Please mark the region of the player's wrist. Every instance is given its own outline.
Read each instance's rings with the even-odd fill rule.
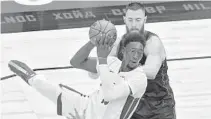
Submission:
[[[88,41],[88,44],[92,47],[93,47],[94,49],[95,45],[92,41]]]
[[[107,58],[103,57],[98,57],[99,65],[103,64],[101,65],[106,64],[107,64]]]

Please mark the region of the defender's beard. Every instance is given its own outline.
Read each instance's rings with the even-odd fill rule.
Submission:
[[[138,31],[140,32],[138,33],[142,33],[140,34],[144,33],[144,24],[140,30],[138,29],[133,29],[129,30],[129,29],[126,25],[126,29],[127,33],[135,30]]]

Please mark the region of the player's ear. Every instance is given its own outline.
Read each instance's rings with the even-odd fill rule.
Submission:
[[[126,16],[123,16],[123,20],[125,24],[126,22]]]
[[[122,47],[121,52],[123,55],[124,58],[126,53],[126,48],[124,47]]]
[[[145,24],[147,20],[147,16],[145,16],[144,21]]]

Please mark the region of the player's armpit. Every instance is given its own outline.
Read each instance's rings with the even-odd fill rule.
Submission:
[[[156,36],[152,36],[149,40],[150,40],[146,45],[145,49],[145,53],[147,58],[146,57],[146,61],[143,67],[143,69],[146,74],[148,79],[155,79],[156,76],[162,64],[162,63],[166,56],[165,55],[165,50],[163,45],[160,39]]]

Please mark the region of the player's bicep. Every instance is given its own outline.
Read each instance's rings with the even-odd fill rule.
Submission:
[[[148,54],[147,59],[144,66],[144,70],[146,74],[148,79],[154,79],[156,76],[162,64],[162,58],[158,55],[149,55]]]
[[[85,70],[92,73],[97,73],[96,64],[97,66],[97,59],[94,57],[91,57],[87,58],[84,62],[80,63],[80,64],[77,68]]]
[[[161,66],[163,61],[165,58],[165,52],[164,47],[161,42],[159,38],[157,37],[151,37],[154,38],[149,44],[148,43],[145,50],[147,51],[147,56],[146,61],[144,65],[144,68],[143,68],[149,80],[150,79],[154,79],[158,72]]]

